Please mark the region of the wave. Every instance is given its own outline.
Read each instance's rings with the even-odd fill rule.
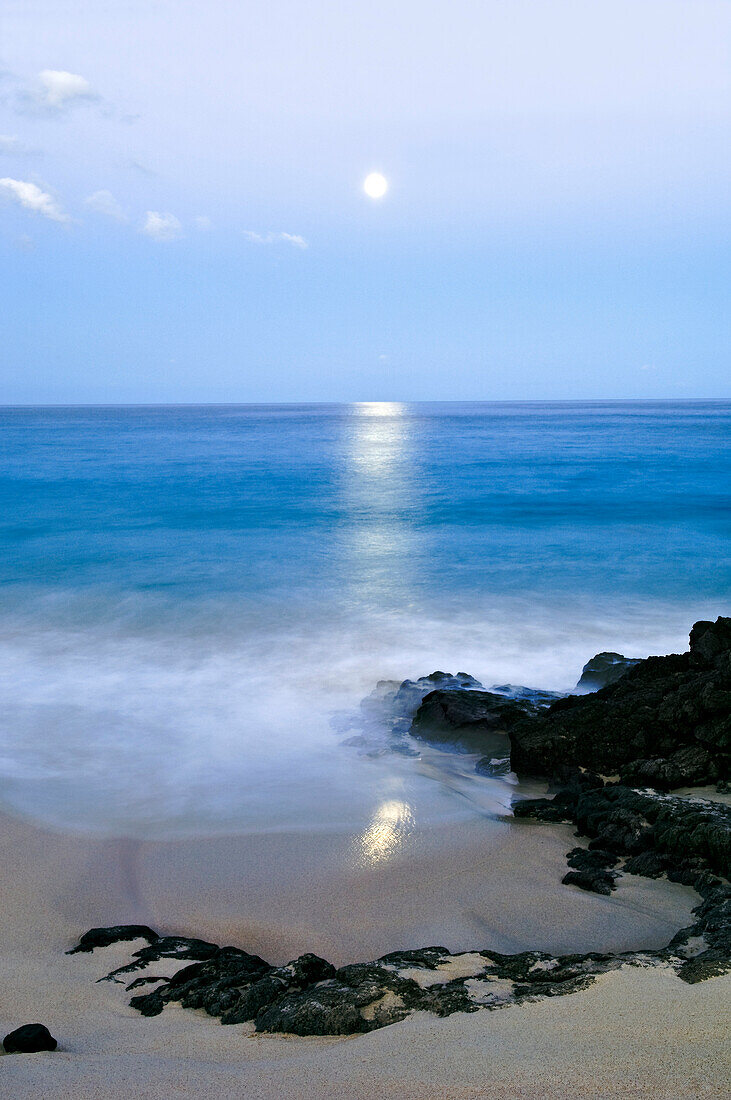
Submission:
[[[525,599],[456,600],[358,613],[317,601],[264,606],[232,597],[182,601],[159,593],[35,589],[6,594],[0,612],[0,674],[7,685],[0,713],[0,795],[5,807],[52,825],[116,835],[154,836],[292,828],[320,828],[367,820],[378,800],[416,781],[414,762],[391,756],[363,762],[344,742],[334,718],[353,713],[378,680],[416,677],[437,669],[470,672],[486,685],[510,682],[562,691],[571,689],[590,655],[608,648],[636,656],[686,649],[691,621],[720,613],[718,606],[559,598],[541,603]]]

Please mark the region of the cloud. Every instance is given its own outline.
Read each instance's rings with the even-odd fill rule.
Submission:
[[[244,237],[252,243],[262,245],[268,245],[280,242],[284,242],[300,249],[308,249],[308,243],[302,236],[291,234],[284,232],[261,234],[248,230],[243,232]]]
[[[90,195],[85,199],[85,203],[98,213],[106,216],[121,222],[125,222],[129,220],[127,216],[111,192],[107,190],[99,190]]]
[[[59,113],[81,103],[98,100],[99,96],[93,91],[88,81],[80,75],[61,70],[45,69],[38,74],[36,85],[28,97],[35,106],[52,113]]]
[[[6,155],[25,156],[34,155],[37,151],[28,146],[16,136],[6,135],[0,134],[0,155]]]
[[[144,222],[140,231],[157,241],[170,241],[175,240],[182,236],[182,224],[173,214],[153,211],[147,211]]]
[[[68,215],[63,212],[51,195],[44,191],[33,182],[17,180],[8,177],[0,179],[0,191],[26,209],[59,223],[67,223],[71,220]]]
[[[294,235],[284,232],[279,234],[280,239],[291,244],[295,247],[302,249],[306,249],[308,247],[308,243],[301,235]]]
[[[197,229],[204,231],[211,230],[212,224],[210,217],[203,215],[194,217],[194,223]]]
[[[131,158],[127,163],[127,167],[147,177],[154,177],[158,175],[158,173],[141,162]]]

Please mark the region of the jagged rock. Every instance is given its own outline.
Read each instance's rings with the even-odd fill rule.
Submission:
[[[304,955],[282,967],[272,967],[259,957],[233,947],[215,948],[215,953],[206,961],[193,964],[180,970],[169,982],[150,993],[134,997],[130,1003],[146,1015],[157,1015],[169,1001],[176,1001],[189,1008],[201,1008],[211,1015],[221,1017],[224,1023],[240,1023],[254,1018],[275,999],[292,990],[301,990],[333,976],[336,968],[312,953]]]
[[[510,726],[511,764],[516,773],[551,776],[562,766],[582,767],[610,776],[625,767],[628,774],[645,769],[664,785],[680,782],[708,783],[727,779],[731,754],[731,618],[720,618],[714,623],[696,623],[691,632],[689,653],[643,659],[617,681],[589,695],[567,697]]]
[[[562,790],[552,799],[523,800],[514,804],[513,811],[516,817],[533,817],[547,822],[568,821],[575,823],[581,834],[590,837],[589,850],[604,861],[607,853],[634,857],[625,864],[626,872],[656,877],[664,872],[671,878],[699,889],[717,883],[716,874],[728,877],[731,872],[731,807],[702,799],[689,799],[648,791],[637,791],[619,784],[609,784],[600,788]],[[589,870],[585,857],[577,855],[582,849],[574,849],[569,855],[569,862],[583,873]],[[582,885],[576,878],[566,876],[569,882]]]
[[[160,982],[170,982],[170,977],[159,975],[151,975],[149,976],[142,976],[133,980],[131,983],[126,986],[126,990],[129,991],[140,987],[146,985],[154,984]]]
[[[511,699],[493,692],[470,690],[436,689],[424,697],[411,724],[409,733],[418,739],[465,749],[471,751],[502,750],[503,756],[508,746],[504,736],[513,723],[527,715],[536,713],[539,707],[528,701]]]
[[[573,821],[576,800],[561,797],[561,792],[555,798],[525,799],[513,803],[513,815],[518,818],[525,817],[536,818],[545,822],[556,823],[567,823]]]
[[[424,992],[412,978],[403,977],[383,960],[370,964],[354,964],[340,968],[332,978],[307,989],[289,992],[256,1017],[255,1026],[257,1031],[285,1031],[301,1035],[343,1034],[368,1031],[399,1021],[417,1007],[426,1007]]]
[[[408,679],[401,682],[391,681],[379,681],[373,692],[362,701],[361,709],[368,714],[379,717],[388,722],[403,720],[411,720],[425,696],[436,689],[457,691],[466,690],[481,690],[482,686],[474,677],[461,671],[454,675],[439,670],[415,680]]]
[[[609,785],[600,790],[585,792],[577,802],[575,820],[580,831],[595,838],[591,842],[617,852],[618,830],[623,830],[626,844],[620,853],[633,855],[650,849],[677,860],[696,857],[707,870],[728,877],[731,872],[731,806],[699,799],[687,799],[666,795],[637,791],[618,785]],[[611,834],[612,843],[602,842],[608,830]]]
[[[604,895],[609,895],[614,888],[616,874],[608,869],[616,865],[618,858],[616,854],[600,848],[588,849],[578,847],[571,850],[567,855],[567,863],[573,870],[567,873],[562,880],[563,884],[574,885],[582,889]]]
[[[565,693],[555,692],[532,688],[521,685],[504,684],[493,686],[489,690],[494,693],[512,699],[534,704],[538,707],[546,707],[560,698],[565,697]]]
[[[579,694],[596,691],[618,680],[632,668],[639,663],[639,659],[627,658],[620,654],[612,652],[602,652],[597,654],[585,664],[575,690]]]
[[[606,850],[576,847],[567,854],[567,864],[571,867],[578,870],[594,870],[615,867],[619,860],[616,854]]]
[[[553,798],[518,803],[514,811],[546,820],[573,820],[590,841],[589,849],[576,847],[567,854],[571,870],[563,881],[605,895],[613,888],[619,857],[629,855],[623,871],[657,877],[660,873],[693,886],[703,899],[694,910],[695,923],[679,931],[663,950],[609,954],[593,953],[557,956],[535,951],[506,956],[489,950],[453,954],[439,946],[390,953],[371,963],[350,964],[337,969],[316,955],[306,954],[279,968],[243,950],[180,937],[163,937],[134,953],[131,963],[112,972],[110,978],[148,966],[161,958],[184,960],[198,958],[168,979],[150,977],[157,987],[149,993],[132,997],[131,1004],[145,1016],[158,1015],[170,1001],[187,1008],[202,1009],[229,1025],[253,1020],[255,1030],[310,1035],[339,1035],[370,1031],[400,1021],[416,1010],[443,1015],[487,1009],[538,997],[569,994],[586,987],[597,975],[624,965],[670,963],[684,981],[695,982],[731,970],[731,888],[713,873],[728,875],[731,864],[731,808],[721,804],[632,789],[568,769],[563,773],[568,785]],[[115,930],[94,930],[98,942],[113,942]]]
[[[245,992],[237,1004],[229,1009],[222,1017],[222,1023],[227,1024],[237,1023],[252,1019],[259,1019],[263,1011],[284,994],[294,995],[301,991],[328,981],[335,975],[335,969],[333,965],[316,955],[310,953],[300,957],[283,967],[274,968]]]
[[[652,787],[659,790],[668,790],[683,786],[690,786],[709,782],[717,777],[718,773],[717,767],[707,750],[700,745],[690,745],[676,751],[666,759],[636,760],[620,769],[620,780],[627,785]]]
[[[339,715],[333,723],[340,732],[358,731],[344,742],[372,757],[392,752],[408,755],[419,755],[411,737],[461,751],[484,751],[495,749],[505,761],[509,755],[509,744],[495,737],[513,716],[531,714],[563,697],[560,693],[507,684],[486,691],[478,680],[463,671],[453,675],[440,670],[415,680],[379,681],[371,694],[361,701],[360,716]],[[488,757],[477,768],[487,774],[503,774],[497,771],[490,772]],[[484,701],[492,699],[489,715]],[[439,711],[440,699],[444,712]]]
[[[666,949],[669,956],[684,959],[678,970],[679,976],[687,982],[694,983],[728,972],[731,958],[731,886],[719,884],[700,891],[704,894],[703,902],[693,910],[696,920],[695,924],[678,932]]]
[[[713,663],[717,657],[727,653],[731,648],[731,618],[719,617],[715,622],[708,620],[702,620],[695,623],[690,631],[690,649],[696,663]]]
[[[336,722],[337,728],[342,732],[353,730],[358,731],[344,742],[369,756],[380,756],[387,752],[410,756],[418,756],[418,750],[409,736],[412,719],[425,695],[438,688],[459,691],[482,689],[482,685],[473,677],[461,671],[454,675],[440,671],[436,671],[417,680],[391,681],[379,681],[371,694],[362,700],[360,706],[360,715],[341,715]]]
[[[417,681],[405,680],[400,684],[393,698],[392,708],[394,713],[401,717],[412,717],[426,695],[435,690],[459,691],[472,690],[481,690],[482,686],[475,678],[468,674],[460,672],[454,675],[440,671],[436,671],[427,676],[421,677]]]
[[[352,1034],[369,1030],[367,1021],[362,1011],[369,1002],[368,998],[342,983],[333,982],[316,990],[283,995],[276,1005],[265,1008],[257,1018],[255,1026],[257,1031],[268,1032],[282,1032],[300,1035],[333,1035]]]
[[[204,960],[212,958],[221,950],[217,945],[194,938],[168,936],[160,937],[152,943],[133,954],[134,961],[111,972],[104,980],[118,981],[121,976],[129,974],[141,969],[161,959]]]
[[[116,926],[93,928],[83,935],[78,944],[66,953],[73,954],[79,952],[93,952],[95,948],[108,946],[114,943],[142,938],[151,943],[159,939],[158,934],[148,926],[132,924]]]
[[[626,873],[652,878],[658,878],[670,868],[670,862],[667,858],[654,851],[645,851],[626,860],[622,871]]]
[[[562,879],[562,883],[568,885],[574,885],[586,891],[608,896],[614,888],[615,874],[598,868],[569,871]]]
[[[604,784],[602,779],[590,773],[585,773],[576,768],[564,767],[558,769],[556,781],[561,787],[552,798],[524,799],[514,802],[512,808],[515,817],[531,817],[548,822],[558,823],[574,821],[577,803],[581,795],[586,791],[603,788]]]
[[[301,1035],[337,1035],[367,1032],[399,1021],[415,1011],[428,1011],[439,1015],[488,1009],[539,997],[569,994],[586,987],[596,976],[624,965],[670,963],[684,980],[694,982],[731,970],[731,887],[718,883],[701,887],[702,903],[694,909],[695,923],[679,932],[663,950],[609,954],[591,953],[554,956],[544,952],[525,952],[507,956],[489,950],[451,954],[443,946],[395,952],[369,963],[350,964],[337,970],[324,960],[307,954],[284,967],[273,967],[237,948],[219,948],[212,959],[186,967],[149,995],[133,997],[130,1003],[146,1016],[156,1015],[172,1000],[187,1008],[203,1008],[226,1024],[252,1020],[258,1032],[283,1032]],[[611,854],[587,853],[581,848],[571,855],[577,860],[579,850],[587,862],[612,859]]]
[[[51,1034],[45,1025],[34,1023],[24,1025],[7,1034],[3,1041],[3,1046],[7,1054],[16,1053],[29,1053],[45,1051],[55,1051],[57,1047],[57,1041]]]

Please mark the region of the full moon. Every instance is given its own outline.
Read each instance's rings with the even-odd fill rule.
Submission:
[[[388,189],[388,183],[385,177],[376,171],[368,175],[364,181],[363,188],[366,194],[373,199],[379,199],[383,197]]]

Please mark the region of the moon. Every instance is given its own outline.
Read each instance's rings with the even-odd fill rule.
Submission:
[[[378,172],[372,172],[366,178],[363,184],[363,188],[367,196],[372,199],[381,199],[386,193],[388,189],[388,182],[384,176]]]

